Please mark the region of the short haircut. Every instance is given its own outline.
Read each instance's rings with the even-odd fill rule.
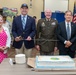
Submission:
[[[34,16],[32,17],[36,19],[38,17]]]
[[[66,13],[70,12],[71,14],[72,15],[73,15],[71,10],[67,10],[65,13],[66,16]]]

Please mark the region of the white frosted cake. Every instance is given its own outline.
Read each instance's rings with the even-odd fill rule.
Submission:
[[[25,54],[17,54],[16,56],[15,54],[15,59],[16,63],[21,64],[25,63],[26,62],[25,58]]]
[[[67,56],[36,56],[36,63],[35,68],[41,69],[46,68],[46,69],[49,68],[47,69],[54,68],[75,68],[75,63],[73,59],[71,57]]]

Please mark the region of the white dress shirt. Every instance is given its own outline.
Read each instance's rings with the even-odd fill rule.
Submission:
[[[10,29],[9,24],[7,21],[4,23],[3,22],[3,26],[8,27],[6,28]]]

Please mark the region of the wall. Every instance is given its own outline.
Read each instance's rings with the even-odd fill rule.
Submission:
[[[0,8],[5,7],[14,8],[18,8],[18,14],[20,14],[20,7],[22,3],[27,3],[29,5],[30,4],[30,0],[0,0]],[[33,15],[36,15],[39,19],[41,15],[40,16],[41,12],[42,10],[43,12],[43,0],[32,0],[32,5],[33,3],[32,8],[29,8],[29,15],[35,16]]]
[[[18,8],[19,11],[21,4],[26,2],[27,4],[28,0],[24,1],[26,0],[0,0],[0,8],[3,7],[16,8]],[[20,14],[20,11],[19,12]]]
[[[76,0],[69,0],[69,10],[73,11],[74,5],[74,3]]]
[[[45,0],[44,5],[45,3],[45,9],[52,9],[50,10],[54,12],[57,11],[61,11],[65,12],[68,8],[68,0]]]
[[[35,15],[38,17],[36,18],[41,18],[41,13],[43,10],[43,0],[32,0],[32,8],[29,8],[29,12],[30,10],[29,14],[34,16]],[[29,2],[28,1],[28,3],[29,3]]]
[[[0,0],[0,8],[5,7],[14,8],[18,8],[18,14],[20,14],[20,7],[22,3],[27,3],[29,6],[30,0]],[[38,19],[41,17],[41,11],[43,11],[43,1],[45,0],[32,0],[32,4],[33,4],[32,8],[29,8],[29,15],[33,15],[32,16],[36,15]],[[69,0],[69,9],[73,11],[73,5],[75,0]]]

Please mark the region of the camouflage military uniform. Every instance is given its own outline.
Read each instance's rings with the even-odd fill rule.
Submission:
[[[56,34],[55,33],[57,25],[58,24],[56,20],[52,19],[49,19],[49,22],[45,17],[44,19],[40,19],[38,22],[37,27],[37,32],[36,39],[40,39],[38,40],[37,40],[36,44],[40,46],[40,54],[43,55],[50,55],[54,50],[54,46],[55,48],[56,42],[51,40],[56,40]]]

